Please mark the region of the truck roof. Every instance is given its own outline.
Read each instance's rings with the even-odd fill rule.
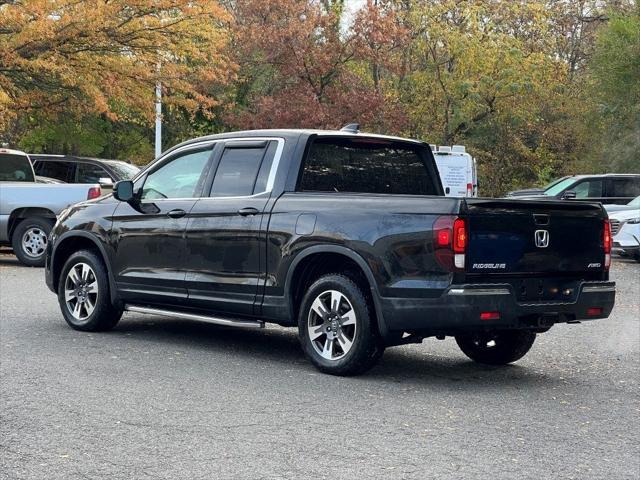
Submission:
[[[262,136],[290,138],[297,137],[303,135],[310,135],[352,138],[374,138],[393,141],[413,143],[417,145],[429,145],[424,142],[414,139],[409,139],[401,137],[362,132],[352,132],[341,130],[301,129],[259,129],[257,130],[251,130],[235,131],[209,135],[188,140],[170,148],[167,152],[176,148],[187,145],[204,141],[240,137],[264,137]]]

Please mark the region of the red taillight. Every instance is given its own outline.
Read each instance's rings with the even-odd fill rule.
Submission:
[[[451,233],[449,229],[448,228],[444,228],[437,231],[437,242],[438,246],[442,247],[446,247],[450,245],[451,241]]]
[[[473,184],[469,183],[467,185],[467,196],[471,197],[473,193]]]
[[[467,242],[467,238],[465,221],[459,218],[454,221],[453,228],[453,251],[456,253],[465,253]]]
[[[500,318],[500,313],[498,312],[481,312],[480,315],[480,319],[483,320],[499,320]]]
[[[88,200],[97,198],[101,196],[101,187],[90,187],[88,191],[87,198]]]
[[[463,270],[465,263],[465,253],[467,242],[467,238],[466,225],[464,220],[453,216],[440,216],[433,225],[434,235],[434,247],[436,259],[441,266],[448,271],[457,270]]]
[[[591,307],[587,309],[587,315],[590,316],[597,316],[602,315],[603,311],[603,308],[601,307]]]
[[[605,257],[604,265],[606,270],[610,268],[611,260],[612,238],[611,231],[611,227],[609,219],[604,219],[603,246]]]
[[[606,254],[611,253],[612,242],[611,231],[611,227],[610,223],[608,219],[604,219],[604,232],[603,237],[604,253]]]

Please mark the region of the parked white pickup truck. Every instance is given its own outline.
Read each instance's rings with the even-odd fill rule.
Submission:
[[[0,245],[10,245],[20,262],[29,266],[43,266],[49,234],[56,220],[57,215],[69,205],[101,196],[101,190],[99,184],[49,184],[37,183],[30,159],[24,152],[0,148]]]

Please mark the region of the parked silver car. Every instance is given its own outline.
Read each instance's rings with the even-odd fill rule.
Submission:
[[[85,200],[99,197],[101,193],[100,184],[52,184],[38,183],[29,157],[22,151],[0,148],[0,245],[11,245],[20,262],[29,266],[43,266],[49,234],[56,220],[56,216],[69,205]]]
[[[625,205],[609,204],[605,204],[603,205],[609,215],[615,212],[632,210],[636,209],[640,209],[640,196],[635,197],[635,198]]]

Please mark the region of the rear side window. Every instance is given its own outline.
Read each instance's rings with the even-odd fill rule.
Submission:
[[[246,196],[265,191],[267,181],[277,142],[253,142],[253,146],[244,147],[227,145],[222,155],[216,172],[211,191],[211,197]]]
[[[619,178],[610,180],[607,195],[609,197],[635,197],[640,195],[640,176],[635,178]]]
[[[4,154],[0,154],[0,181],[23,182],[34,182],[34,176],[32,167],[29,159],[26,155]]]
[[[369,139],[318,138],[314,141],[309,150],[304,166],[298,189],[302,191],[369,193],[424,195],[438,195],[437,183],[418,147],[397,142]]]
[[[35,167],[36,175],[48,177],[60,180],[69,183],[74,183],[74,164],[69,162],[57,161],[37,161]]]

